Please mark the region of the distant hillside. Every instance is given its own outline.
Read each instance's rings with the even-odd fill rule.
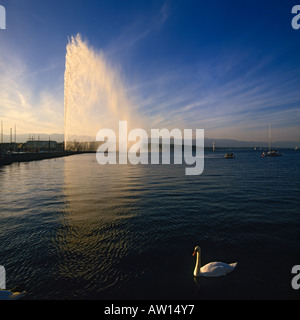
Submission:
[[[263,142],[253,141],[242,141],[234,139],[217,139],[205,138],[205,147],[212,147],[214,142],[216,148],[233,147],[268,147],[268,141]],[[40,141],[45,140],[53,140],[59,142],[64,142],[64,134],[30,134],[30,137],[34,136],[37,141],[39,136]],[[300,141],[297,142],[293,141],[272,141],[272,148],[293,148],[296,146],[300,146]],[[17,143],[26,142],[29,138],[29,134],[17,134]],[[4,142],[10,142],[10,135],[4,135]],[[13,138],[14,140],[14,135]]]
[[[246,141],[241,141],[233,139],[211,139],[205,138],[205,147],[212,147],[214,142],[216,148],[221,147],[268,147],[269,143],[270,142]],[[300,145],[300,141],[297,142],[293,141],[272,141],[272,145],[271,143],[272,148],[293,148],[298,145],[299,147]]]

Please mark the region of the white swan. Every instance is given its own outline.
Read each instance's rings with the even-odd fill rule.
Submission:
[[[0,290],[0,300],[17,300],[21,298],[21,297],[25,295],[25,292],[14,292],[7,290]]]
[[[208,277],[217,277],[225,275],[230,272],[236,267],[237,263],[237,262],[229,264],[228,264],[221,262],[213,262],[209,263],[202,267],[201,266],[201,248],[197,245],[194,250],[193,257],[196,253],[197,255],[196,265],[194,271],[194,276],[197,277],[201,276]]]

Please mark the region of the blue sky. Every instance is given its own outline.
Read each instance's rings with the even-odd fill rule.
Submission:
[[[48,0],[0,0],[0,4],[6,8],[7,29],[0,31],[0,121],[4,122],[5,133],[9,134],[9,128],[17,124],[18,133],[64,133],[64,78],[66,46],[70,37],[80,33],[82,38],[94,50],[103,52],[109,65],[118,70],[128,96],[136,102],[139,114],[150,128],[204,128],[206,138],[227,138],[263,141],[268,140],[268,125],[272,123],[272,136],[274,140],[300,141],[300,31],[291,27],[292,16],[291,11],[297,1],[200,1],[156,1]]]

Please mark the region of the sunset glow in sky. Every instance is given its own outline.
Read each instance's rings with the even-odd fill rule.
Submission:
[[[47,0],[0,0],[6,11],[6,30],[0,30],[0,121],[4,122],[5,134],[16,124],[19,133],[64,133],[64,80],[66,48],[70,38],[79,34],[90,50],[102,56],[109,68],[117,75],[128,98],[134,105],[134,110],[149,128],[204,128],[206,138],[221,138],[263,141],[268,140],[268,125],[272,123],[272,136],[274,140],[300,141],[300,30],[294,30],[291,25],[293,1],[198,1],[161,1],[63,0],[59,1]]]

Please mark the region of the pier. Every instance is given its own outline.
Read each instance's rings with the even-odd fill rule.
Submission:
[[[0,156],[0,167],[3,165],[8,165],[14,163],[27,162],[34,161],[38,161],[47,159],[51,159],[65,157],[78,154],[84,153],[85,152],[75,151],[59,151],[55,152],[34,153],[19,153],[5,154],[5,157],[2,156],[2,159]]]

